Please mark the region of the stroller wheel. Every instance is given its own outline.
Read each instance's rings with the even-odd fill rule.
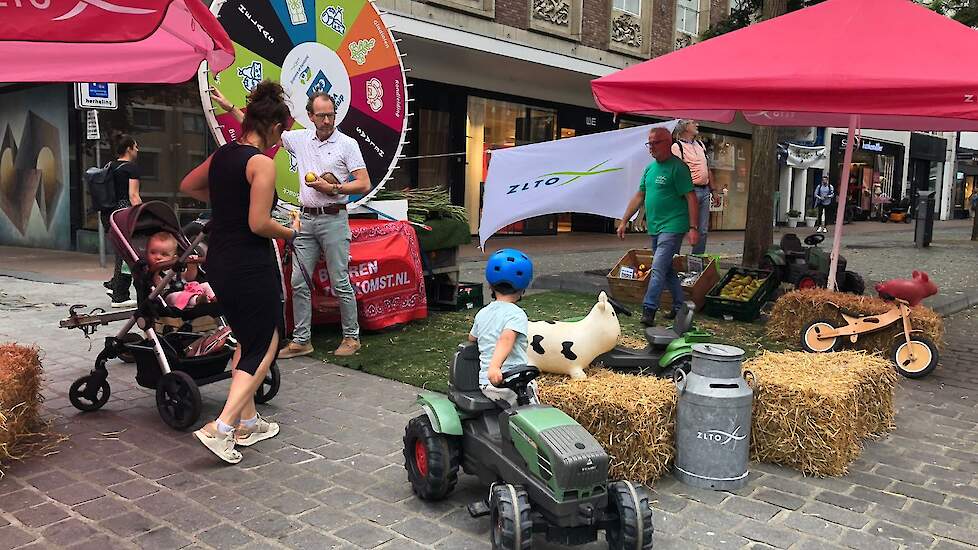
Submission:
[[[277,394],[280,387],[281,377],[279,368],[277,364],[273,364],[265,378],[256,391],[254,399],[256,403],[263,404],[271,400]]]
[[[74,407],[82,411],[94,411],[100,409],[108,400],[110,396],[110,386],[106,379],[89,374],[79,378],[69,387],[69,400]]]
[[[175,429],[182,430],[194,424],[199,418],[202,406],[200,394],[197,385],[191,376],[181,371],[173,371],[162,376],[157,384],[156,397],[158,412],[165,423]]]

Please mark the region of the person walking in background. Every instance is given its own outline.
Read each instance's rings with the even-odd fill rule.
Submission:
[[[335,128],[336,105],[327,93],[317,92],[309,97],[305,109],[315,128],[285,131],[282,136],[282,145],[296,160],[298,167],[302,225],[302,231],[296,241],[292,264],[292,295],[295,324],[292,340],[279,354],[280,360],[309,354],[314,351],[311,341],[311,291],[302,272],[312,273],[320,256],[324,254],[331,287],[339,302],[343,339],[334,354],[338,356],[351,356],[360,349],[356,296],[349,278],[348,267],[350,256],[351,233],[346,205],[350,195],[369,192],[371,185],[358,142]],[[211,96],[220,106],[237,118],[244,115],[214,89]],[[313,181],[307,181],[306,174],[313,175]]]
[[[113,186],[116,203],[116,209],[137,205],[142,202],[139,192],[141,173],[136,162],[139,150],[138,144],[130,135],[122,134],[116,140],[115,152],[118,158],[109,163],[109,170],[112,176]],[[111,307],[116,308],[135,307],[136,301],[130,296],[130,288],[132,284],[131,274],[123,272],[123,261],[121,255],[115,250],[115,261],[113,275],[110,280],[103,283],[107,294],[111,299]],[[100,211],[101,222],[106,232],[110,231],[110,217],[112,210]]]
[[[815,207],[817,208],[816,233],[827,233],[826,221],[826,212],[832,203],[835,196],[834,186],[831,185],[829,175],[824,175],[820,183],[816,188],[814,192],[814,197]]]
[[[699,233],[698,242],[692,248],[692,254],[705,254],[710,218],[710,208],[713,196],[720,194],[708,165],[705,146],[697,137],[699,133],[698,123],[693,120],[680,120],[673,132],[672,154],[681,159],[687,166],[690,172],[698,205],[698,218],[692,220],[696,224]]]
[[[241,138],[222,146],[184,178],[179,189],[193,198],[210,203],[212,211],[205,264],[208,279],[238,344],[232,359],[232,380],[225,405],[218,418],[194,432],[194,436],[212,452],[226,462],[237,463],[243,458],[235,445],[248,446],[276,435],[280,429],[277,423],[265,421],[257,412],[253,396],[274,362],[285,334],[284,291],[279,263],[272,239],[294,240],[301,228],[297,217],[290,228],[280,225],[270,215],[277,201],[274,160],[262,153],[278,142],[290,116],[283,89],[277,82],[263,81],[250,92],[247,114],[243,121]]]
[[[654,159],[645,170],[637,192],[629,202],[617,232],[619,238],[624,240],[626,224],[638,210],[641,204],[645,204],[648,233],[651,238],[652,260],[652,272],[643,304],[642,324],[653,327],[663,289],[668,288],[672,297],[672,308],[666,318],[674,319],[684,299],[681,283],[673,266],[673,257],[679,253],[684,235],[688,237],[691,246],[696,247],[700,235],[698,227],[690,222],[697,219],[698,199],[693,187],[689,167],[671,152],[672,135],[665,128],[655,128],[650,133],[647,145]]]

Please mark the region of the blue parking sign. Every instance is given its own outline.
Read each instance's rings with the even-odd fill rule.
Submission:
[[[88,84],[89,89],[88,96],[94,98],[108,98],[109,94],[108,83],[104,82],[92,82]]]

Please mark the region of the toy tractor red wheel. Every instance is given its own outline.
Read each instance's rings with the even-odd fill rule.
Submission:
[[[649,504],[649,496],[646,490],[642,485],[627,481],[620,481],[609,484],[609,508],[619,517],[618,526],[607,528],[605,532],[606,539],[610,550],[647,550],[653,548],[653,537],[654,531],[652,514]]]
[[[822,335],[827,331],[835,329],[834,325],[828,320],[824,319],[816,319],[804,328],[801,335],[801,347],[806,351],[812,353],[821,353],[834,351],[838,350],[842,342],[841,338],[837,336],[827,338]]]
[[[522,487],[508,484],[498,484],[493,486],[490,497],[490,512],[491,542],[493,550],[530,550],[532,546],[533,527],[532,522],[532,511],[528,495]]]
[[[935,344],[928,338],[916,334],[911,336],[909,344],[902,336],[893,346],[891,352],[891,358],[894,362],[899,373],[908,378],[921,378],[927,375],[935,369],[939,360],[939,352]]]
[[[818,288],[826,288],[826,284],[827,278],[824,274],[815,272],[810,272],[801,276],[796,283],[796,289],[800,290],[804,290]]]
[[[405,468],[414,493],[423,500],[440,500],[449,494],[454,488],[457,482],[461,455],[458,441],[453,437],[435,432],[427,415],[421,415],[410,420],[405,430],[403,455],[405,459]]]

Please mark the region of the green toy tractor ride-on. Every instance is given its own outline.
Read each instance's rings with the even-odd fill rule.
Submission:
[[[585,544],[596,540],[599,531],[603,529],[611,550],[644,550],[652,548],[653,527],[648,491],[638,483],[608,480],[609,456],[589,432],[562,411],[549,405],[531,404],[527,385],[540,374],[536,367],[526,366],[506,371],[502,385],[518,394],[518,406],[491,401],[479,389],[479,356],[476,344],[462,344],[454,356],[450,371],[449,395],[429,394],[418,396],[425,413],[410,420],[403,437],[405,465],[414,493],[423,500],[438,500],[447,496],[456,486],[459,467],[489,487],[488,499],[468,505],[472,517],[490,515],[493,550],[530,550],[534,533],[543,533],[548,541],[568,545]]]
[[[803,247],[796,234],[788,232],[782,236],[780,245],[769,248],[759,265],[760,269],[771,271],[777,282],[792,284],[796,289],[826,288],[831,258],[830,253],[818,246],[825,239],[824,235],[813,234],[806,237],[803,243],[809,247]],[[840,291],[860,295],[866,290],[863,278],[856,272],[846,270],[847,263],[845,257],[840,255],[838,260],[836,288]]]

